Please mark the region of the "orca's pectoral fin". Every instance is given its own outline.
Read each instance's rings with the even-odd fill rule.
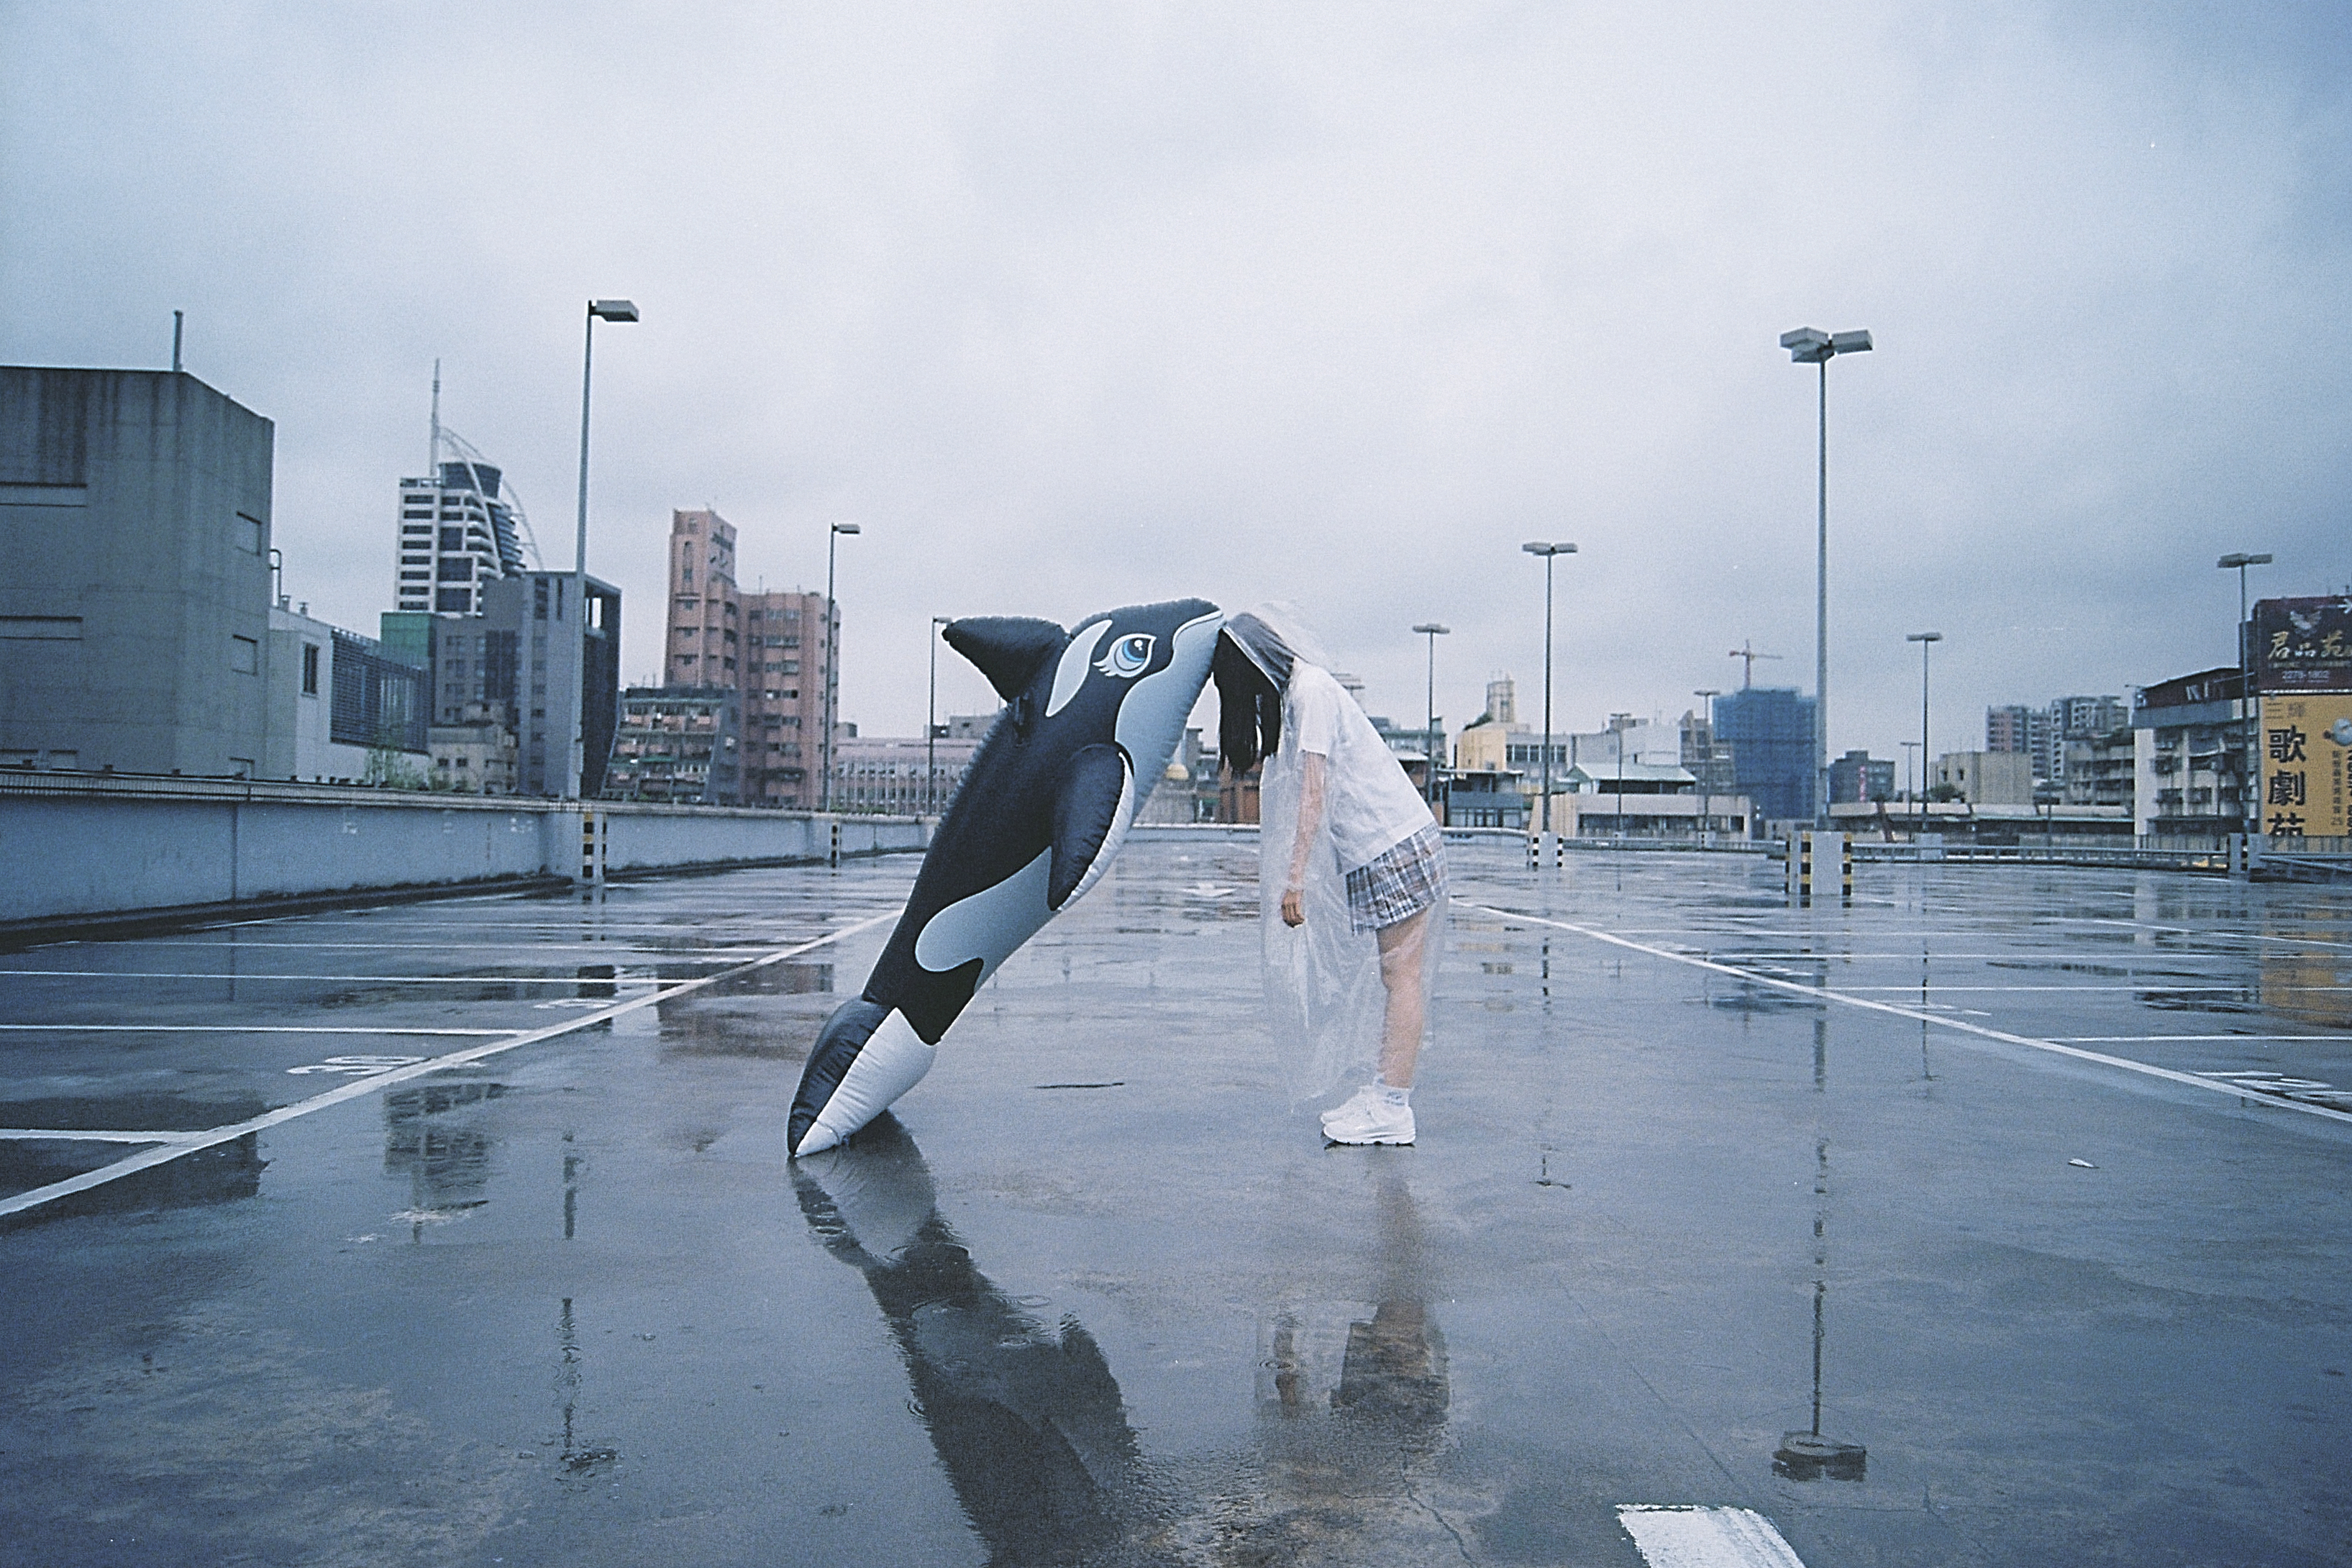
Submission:
[[[945,641],[979,668],[1004,701],[1013,702],[1024,693],[1041,669],[1060,654],[1070,635],[1060,626],[1039,618],[984,616],[953,620],[943,632]]]
[[[1058,910],[1085,879],[1104,848],[1128,791],[1128,761],[1116,746],[1097,743],[1078,749],[1066,762],[1054,805],[1052,852],[1047,894],[1048,906]]]

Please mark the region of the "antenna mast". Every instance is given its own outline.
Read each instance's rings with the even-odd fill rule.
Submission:
[[[431,442],[425,478],[436,486],[439,480],[438,467],[438,453],[441,443],[441,431],[438,409],[441,386],[441,363],[437,356],[435,362],[432,384],[431,415]]]

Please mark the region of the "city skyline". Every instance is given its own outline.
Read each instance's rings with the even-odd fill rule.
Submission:
[[[2341,25],[2294,12],[1831,7],[1795,20],[1701,7],[1695,16],[1367,11],[1344,30],[1299,17],[1169,10],[1054,26],[1009,12],[911,28],[897,16],[702,16],[606,59],[580,22],[478,16],[478,50],[433,60],[433,112],[404,108],[415,27],[264,8],[226,33],[164,8],[12,10],[4,173],[23,223],[0,264],[16,310],[0,333],[11,363],[168,363],[173,309],[187,310],[187,368],[278,426],[277,517],[289,594],[359,632],[391,606],[383,502],[425,451],[432,361],[444,360],[443,416],[527,495],[557,571],[576,457],[580,300],[626,293],[646,318],[599,345],[589,569],[651,606],[672,508],[715,506],[745,531],[742,584],[817,589],[829,522],[864,524],[840,552],[844,716],[873,733],[919,731],[932,614],[1083,614],[1172,595],[1302,601],[1378,711],[1418,719],[1425,650],[1410,626],[1442,618],[1435,707],[1457,733],[1493,673],[1540,680],[1540,585],[1517,545],[1538,535],[1580,542],[1559,572],[1557,729],[1588,729],[1619,708],[1670,717],[1731,679],[1741,642],[1786,657],[1765,681],[1810,691],[1813,386],[1774,344],[1790,327],[1870,328],[1878,350],[1830,377],[1832,755],[1916,735],[1916,670],[1903,634],[1937,625],[1935,751],[1979,745],[1986,707],[2150,683],[2233,662],[2234,584],[2211,564],[2226,550],[2268,551],[2257,598],[2342,587],[2345,227],[2333,174],[2348,132]],[[625,618],[625,679],[658,669],[661,616]],[[976,674],[940,660],[942,712],[987,700]],[[1794,90],[1823,58],[1845,62],[1835,89]]]

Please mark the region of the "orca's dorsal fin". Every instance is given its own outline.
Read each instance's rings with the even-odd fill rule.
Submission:
[[[975,665],[1004,700],[1011,703],[1024,692],[1041,668],[1061,652],[1070,635],[1062,626],[1045,620],[1026,617],[984,616],[954,620],[942,634],[949,646]]]

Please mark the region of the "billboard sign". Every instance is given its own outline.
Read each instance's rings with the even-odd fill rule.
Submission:
[[[2352,836],[2352,693],[2316,693],[2309,695],[2269,695],[2261,703],[2262,831],[2274,837]]]
[[[2317,691],[2352,691],[2352,597],[2327,596],[2261,600],[2252,609],[2252,652],[2256,688],[2259,692]]]

